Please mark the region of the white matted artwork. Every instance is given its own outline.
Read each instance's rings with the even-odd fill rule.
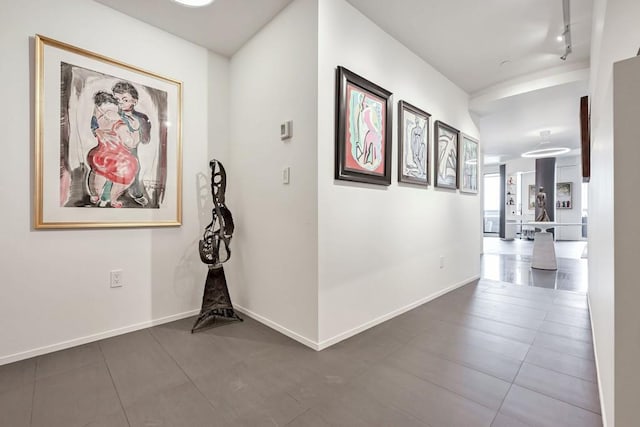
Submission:
[[[556,209],[573,209],[572,194],[572,183],[568,182],[556,183]]]
[[[460,191],[467,193],[478,193],[478,169],[479,147],[479,141],[463,133],[461,133],[460,166]]]
[[[35,228],[82,228],[176,226],[181,224],[182,173],[181,168],[181,108],[182,86],[181,82],[42,36],[36,36],[35,51],[36,75]]]
[[[434,123],[435,158],[435,186],[439,188],[458,189],[458,162],[459,140],[459,131],[451,126],[441,121],[437,121]]]
[[[404,101],[399,101],[399,127],[398,138],[399,142],[398,163],[398,181],[428,186],[429,182],[429,138],[430,114]]]
[[[531,210],[535,210],[536,198],[537,193],[535,185],[529,185],[528,188],[528,209]]]

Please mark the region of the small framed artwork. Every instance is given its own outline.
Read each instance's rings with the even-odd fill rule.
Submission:
[[[528,188],[528,208],[529,210],[533,210],[535,209],[536,199],[537,193],[535,185],[529,185]]]
[[[459,131],[451,126],[441,121],[435,121],[434,127],[435,153],[435,186],[441,188],[458,189],[458,162],[459,140]]]
[[[38,34],[35,38],[35,196],[35,229],[66,228],[154,227],[180,225],[182,212],[181,130],[182,86],[180,82]]]
[[[390,130],[392,119],[392,94],[388,91],[343,67],[337,67],[336,124],[335,179],[383,185],[389,185],[391,181],[391,159],[392,137]]]
[[[556,183],[556,209],[573,209],[572,198],[572,183],[568,182]]]
[[[479,148],[479,141],[463,133],[459,135],[461,140],[460,161],[460,168],[459,172],[461,180],[460,187],[460,192],[471,193],[478,193],[478,170]]]
[[[426,186],[429,184],[429,140],[430,114],[404,101],[399,101],[398,140],[399,151],[398,152],[398,181]]]

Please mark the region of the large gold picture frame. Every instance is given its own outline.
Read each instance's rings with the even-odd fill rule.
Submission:
[[[34,228],[40,229],[180,226],[182,219],[182,82],[40,35],[35,35],[35,210]]]

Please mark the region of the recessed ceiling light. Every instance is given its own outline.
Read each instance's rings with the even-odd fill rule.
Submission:
[[[522,157],[530,158],[534,158],[551,157],[567,153],[571,150],[565,147],[557,147],[555,148],[549,148],[533,150],[526,152],[521,154]]]
[[[214,0],[172,0],[175,2],[182,5],[190,7],[199,7],[206,6],[212,3],[213,3]]]
[[[557,36],[556,40],[559,42],[561,42],[565,39],[564,38],[562,35],[558,35],[560,36]]]

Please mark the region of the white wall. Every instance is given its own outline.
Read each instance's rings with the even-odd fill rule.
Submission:
[[[528,185],[526,188],[521,178],[520,186],[516,188],[520,193],[518,196],[522,205],[513,207],[507,206],[506,215],[507,220],[520,220],[527,219],[526,215],[531,212],[528,209]],[[505,162],[506,178],[507,179],[511,176],[515,177],[520,173],[535,171],[535,159],[519,157]],[[520,215],[511,215],[510,211],[514,209],[517,213],[519,208]],[[526,216],[523,219],[522,215]],[[526,180],[526,174],[525,176],[525,182]]]
[[[556,221],[563,223],[582,223],[582,181],[581,156],[571,156],[569,157],[558,157],[556,163],[556,183],[564,182],[568,182],[572,184],[572,207],[569,209],[556,208],[555,212],[556,216]],[[582,240],[582,226],[566,226],[556,228],[556,240]],[[556,197],[558,196],[556,190]]]
[[[479,264],[481,224],[478,220],[481,196],[461,194],[456,192],[397,184],[397,102],[403,99],[432,114],[432,120],[442,120],[476,137],[478,133],[468,113],[468,95],[349,5],[345,0],[324,0],[319,2],[318,143],[319,308],[320,346],[328,345],[402,310],[424,301],[450,287],[465,283],[479,276]],[[388,187],[334,181],[335,87],[335,68],[341,65],[394,93],[394,110],[391,130],[393,137],[392,184]],[[439,269],[439,256],[445,256],[445,269]]]
[[[206,269],[197,256],[197,239],[201,232],[196,187],[198,173],[208,173],[207,159],[210,150],[215,153],[222,142],[216,136],[227,134],[228,122],[209,120],[208,106],[216,110],[228,109],[228,91],[211,89],[216,98],[209,101],[206,87],[223,88],[228,86],[228,61],[182,40],[91,1],[71,0],[60,2],[30,0],[19,2],[3,2],[0,18],[0,75],[4,84],[0,111],[5,120],[3,135],[3,166],[0,170],[0,195],[5,203],[0,215],[2,251],[0,269],[3,273],[0,311],[0,364],[138,328],[191,313],[199,308]],[[33,155],[33,37],[36,32],[182,81],[184,85],[183,132],[183,226],[178,228],[152,229],[34,231],[32,227]],[[123,268],[125,285],[119,289],[109,289],[109,270]]]
[[[614,202],[615,282],[615,338],[615,415],[616,425],[623,426],[638,422],[638,397],[640,393],[640,370],[637,363],[640,358],[640,316],[638,312],[638,301],[640,301],[640,288],[638,284],[638,238],[640,234],[640,224],[638,224],[638,201],[632,195],[640,181],[640,169],[637,162],[640,157],[640,124],[637,119],[640,115],[640,56],[614,64]]]
[[[293,2],[247,43],[231,60],[231,127],[229,181],[229,205],[236,221],[233,256],[227,269],[234,304],[254,317],[290,336],[312,346],[317,342],[317,234],[317,84],[317,0],[298,0]],[[280,124],[287,120],[293,120],[293,138],[284,142],[280,140]],[[291,168],[290,185],[282,185],[282,169],[287,166]]]
[[[535,189],[535,170],[533,171],[527,171],[522,173],[521,178],[521,186],[520,190],[522,195],[521,199],[522,201],[522,206],[523,220],[527,221],[531,221],[535,220],[535,207],[530,209],[529,206],[529,186],[533,185]]]
[[[629,197],[629,193],[621,195],[618,186],[623,189],[635,181],[627,181],[635,174],[638,166],[629,167],[628,163],[620,161],[626,157],[638,159],[638,143],[624,138],[614,140],[612,63],[636,55],[640,42],[640,3],[635,0],[596,0],[594,4],[593,39],[592,45],[590,90],[591,98],[591,178],[589,186],[589,296],[605,426],[629,426],[637,424],[637,402],[639,378],[637,364],[629,364],[630,360],[640,360],[640,353],[619,340],[630,339],[637,344],[639,315],[637,309],[629,311],[627,304],[637,302],[637,278],[636,260],[630,260],[623,253],[636,254],[637,241],[629,248],[627,239],[618,240],[620,232],[637,238],[638,222],[629,221],[628,213],[618,211],[638,212],[638,198]]]

